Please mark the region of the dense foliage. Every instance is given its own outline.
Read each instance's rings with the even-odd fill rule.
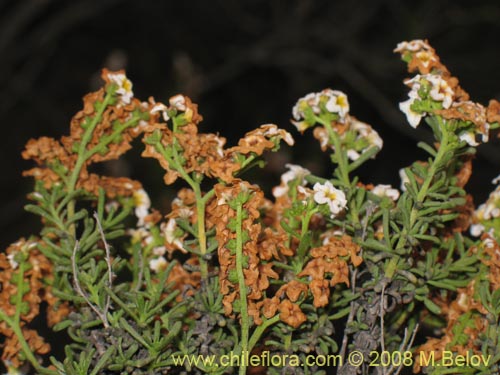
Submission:
[[[293,123],[301,134],[311,128],[323,151],[330,153],[335,172],[328,178],[317,176],[299,165],[287,165],[279,186],[273,189],[273,199],[266,198],[262,190],[244,179],[246,171],[263,163],[263,152],[278,150],[282,142],[294,146],[292,134],[269,123],[246,134],[235,146],[227,147],[225,137],[198,132],[202,118],[188,96],[174,95],[167,104],[134,98],[131,83],[123,72],[103,71],[104,87],[84,97],[83,109],[72,118],[70,133],[59,140],[45,137],[29,141],[22,157],[35,161],[36,167],[24,173],[37,181],[27,210],[41,217],[43,231],[13,244],[0,257],[0,331],[5,337],[2,358],[9,372],[34,371],[39,374],[247,374],[323,374],[334,371],[340,374],[372,373],[395,374],[406,368],[429,373],[498,373],[499,347],[500,281],[500,188],[477,211],[464,188],[471,174],[475,147],[488,139],[500,120],[500,103],[492,99],[487,108],[472,101],[426,41],[402,42],[396,49],[415,76],[404,83],[410,88],[408,100],[399,105],[413,128],[425,121],[435,134],[435,144],[418,144],[430,157],[401,170],[401,191],[388,185],[375,185],[358,180],[355,170],[375,157],[384,144],[375,129],[351,115],[347,95],[330,88],[301,98],[293,109]],[[164,184],[182,183],[168,213],[155,211],[140,182],[125,178],[95,174],[95,164],[121,157],[140,136],[144,145],[142,156],[156,159],[165,171]],[[48,327],[67,338],[63,359],[50,356],[52,346],[62,343],[55,335],[46,340],[34,328],[37,317],[46,318]],[[264,354],[286,359],[278,364],[222,363],[222,357]],[[335,370],[309,358],[336,354]],[[483,360],[462,365],[456,358],[480,354]],[[404,360],[383,363],[383,354],[399,352]],[[215,362],[178,359],[213,357]],[[376,352],[380,354],[380,366],[373,366]],[[355,364],[353,353],[363,360]]]

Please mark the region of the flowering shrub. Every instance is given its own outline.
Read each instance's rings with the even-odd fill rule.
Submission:
[[[434,145],[418,144],[430,155],[427,161],[418,161],[401,171],[402,189],[361,182],[354,172],[381,150],[383,143],[375,129],[351,116],[348,99],[343,92],[328,89],[301,97],[293,109],[293,123],[301,133],[311,128],[323,151],[330,153],[335,170],[329,178],[317,176],[298,165],[288,165],[270,200],[260,188],[243,179],[248,169],[261,165],[263,152],[277,151],[283,142],[293,147],[292,134],[270,123],[246,134],[235,146],[226,147],[226,138],[199,132],[201,117],[196,106],[187,96],[175,95],[167,104],[134,98],[132,84],[123,72],[103,71],[104,87],[84,97],[83,109],[72,118],[69,134],[58,140],[45,137],[28,142],[22,156],[37,164],[24,174],[36,180],[27,210],[39,216],[44,226],[40,233],[12,244],[0,257],[0,331],[4,337],[2,359],[9,373],[66,374],[326,374],[329,370],[341,374],[371,373],[398,374],[404,366],[434,374],[465,372],[458,361],[446,362],[445,351],[454,357],[481,354],[489,360],[467,366],[466,373],[497,374],[500,360],[500,187],[476,210],[464,188],[470,176],[476,145],[488,141],[489,131],[499,127],[500,103],[492,99],[487,108],[472,101],[425,40],[400,43],[396,49],[415,76],[404,83],[410,88],[409,99],[399,105],[413,128],[426,121],[436,137]],[[91,172],[93,164],[121,157],[139,136],[145,146],[142,156],[156,159],[165,171],[163,182],[169,185],[180,179],[183,184],[168,213],[156,211],[140,182],[123,177],[104,176]],[[265,351],[290,358],[279,365],[254,366],[200,362],[175,362],[180,355],[214,356],[259,354]],[[410,352],[411,361],[373,366],[374,353]],[[299,366],[311,355],[339,355],[334,371],[318,364]],[[35,331],[40,316],[56,334],[45,337],[47,330]],[[65,341],[64,354],[51,357],[50,353]],[[352,364],[352,353],[361,355],[362,362]],[[432,353],[434,362],[421,361]]]

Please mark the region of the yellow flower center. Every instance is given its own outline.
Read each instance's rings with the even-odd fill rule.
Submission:
[[[423,62],[424,63],[428,63],[431,59],[431,54],[425,51],[421,51],[416,54],[417,58]]]
[[[337,104],[341,107],[346,107],[347,105],[347,97],[343,96],[338,96],[337,99]]]
[[[133,198],[134,206],[137,207],[144,204],[145,202],[144,195],[139,192],[134,192],[133,194]]]
[[[336,200],[337,196],[335,192],[333,191],[327,191],[325,194],[325,196],[329,199],[333,201]]]
[[[126,92],[130,92],[132,87],[131,81],[124,77],[122,81],[122,86],[125,90]]]

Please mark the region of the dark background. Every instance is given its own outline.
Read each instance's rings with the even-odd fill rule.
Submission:
[[[233,144],[246,132],[264,123],[275,123],[293,133],[299,145],[268,158],[270,162],[264,174],[252,176],[251,180],[263,184],[267,190],[278,183],[285,162],[298,162],[319,173],[328,173],[328,158],[320,153],[310,134],[300,137],[289,121],[292,107],[298,98],[310,92],[329,87],[348,93],[353,115],[373,125],[384,139],[384,148],[375,161],[371,161],[360,171],[363,182],[399,184],[398,170],[424,155],[416,149],[416,141],[429,138],[424,125],[415,131],[407,124],[397,105],[408,95],[402,81],[407,75],[405,66],[392,51],[399,41],[427,37],[451,72],[456,75],[474,100],[486,104],[490,98],[500,99],[500,1],[414,1],[380,0],[361,1],[281,0],[142,1],[120,0],[0,0],[0,96],[1,146],[0,245],[4,247],[18,238],[38,232],[38,220],[22,210],[33,181],[20,175],[33,164],[22,160],[20,153],[29,138],[45,135],[57,138],[68,132],[70,117],[80,109],[82,95],[99,87],[99,70],[105,66],[111,69],[125,68],[133,83],[136,96],[144,100],[151,95],[164,101],[180,91],[194,99],[205,119],[201,127],[202,132],[220,132]],[[152,195],[154,204],[165,211],[173,189],[163,187],[161,171],[153,159],[139,160],[138,150],[122,160],[102,166],[101,173],[127,175],[141,180]],[[478,202],[482,202],[492,188],[489,181],[500,172],[498,142],[479,148],[474,175],[468,187]]]

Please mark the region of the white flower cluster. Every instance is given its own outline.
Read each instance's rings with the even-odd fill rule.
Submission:
[[[389,185],[379,184],[380,185],[376,185],[372,190],[372,193],[380,197],[387,197],[394,201],[398,199],[400,194],[398,190],[391,187],[393,186]]]
[[[464,141],[471,146],[477,146],[480,144],[476,139],[476,133],[473,131],[463,131],[459,136],[460,141]],[[484,132],[479,133],[481,136],[481,141],[484,143],[488,142],[489,136],[488,130],[490,125],[486,122],[485,125],[486,131]]]
[[[260,126],[260,129],[263,130],[263,135],[268,138],[277,137],[284,140],[289,146],[293,146],[295,142],[293,138],[290,133],[282,129],[278,128],[278,126],[274,124],[265,124]]]
[[[304,186],[308,183],[304,178],[312,173],[310,171],[298,165],[286,164],[285,166],[290,170],[286,172],[281,176],[281,184],[273,188],[272,192],[274,197],[278,198],[284,196],[288,193],[289,189],[289,182],[295,180],[299,180],[299,186]]]
[[[354,145],[346,145],[348,158],[354,161],[358,159],[362,154],[372,147],[376,147],[382,150],[383,144],[383,140],[375,130],[369,125],[354,118],[350,115],[347,130],[340,135],[341,141],[345,142],[346,138],[348,138],[351,131],[356,132],[355,139],[351,142],[356,144],[363,143],[363,148],[358,147],[354,148]],[[315,137],[320,141],[320,145],[323,151],[329,147],[335,151],[334,145],[330,143],[330,138],[328,132],[325,128],[315,128]]]
[[[182,241],[176,236],[177,224],[176,220],[174,218],[170,218],[168,222],[166,224],[162,222],[161,228],[162,230],[167,243],[175,246],[182,251],[186,253],[188,251],[184,249]]]
[[[156,103],[151,110],[151,114],[155,114],[156,113],[161,112],[164,121],[168,121],[170,118],[168,114],[168,108],[165,104],[161,103]]]
[[[175,247],[185,253],[187,253],[187,251],[183,246],[181,238],[177,237],[176,233],[178,228],[176,220],[174,218],[170,218],[167,223],[163,222],[160,226],[161,230],[166,243]],[[151,270],[157,273],[163,271],[167,267],[168,263],[164,255],[166,254],[167,250],[166,246],[158,246],[152,249],[152,253],[155,257],[149,260],[149,266]]]
[[[149,214],[149,210],[151,206],[151,202],[149,197],[147,193],[144,189],[141,189],[133,192],[133,197],[135,209],[135,214],[138,219],[138,226],[142,228],[145,224],[145,219]]]
[[[170,117],[168,113],[169,109],[175,109],[179,111],[186,111],[187,107],[186,106],[186,101],[184,96],[180,94],[170,97],[169,102],[170,108],[165,105],[166,104],[160,103],[156,103],[151,110],[151,114],[158,113],[156,112],[161,112],[163,117],[164,121],[169,121]]]
[[[475,224],[471,225],[470,229],[471,235],[475,236],[479,236],[483,233],[485,229],[484,222],[487,221],[493,220],[500,217],[500,186],[497,187],[489,196],[488,200],[484,203],[480,205],[477,209],[474,214],[474,218]],[[494,183],[498,183],[500,176],[493,180]]]
[[[153,256],[149,261],[149,268],[155,272],[159,272],[165,269],[168,263],[164,256],[167,251],[165,244],[170,245],[186,253],[181,239],[176,236],[177,224],[175,219],[170,218],[169,221],[160,225],[162,237],[156,239],[151,230],[151,223],[146,222],[146,218],[150,213],[151,201],[146,191],[141,189],[134,192],[133,197],[135,209],[135,214],[138,218],[137,229],[128,230],[133,242],[140,242],[142,247],[150,247]]]
[[[408,52],[429,51],[432,49],[428,43],[422,40],[418,39],[417,40],[413,40],[408,42],[406,41],[400,42],[394,50],[394,52],[398,52],[401,53],[408,51]]]
[[[357,132],[357,136],[356,141],[363,139],[368,142],[368,147],[364,148],[363,150],[357,151],[354,149],[348,149],[347,154],[348,158],[354,161],[358,159],[361,155],[363,153],[372,147],[377,147],[382,150],[383,145],[383,141],[377,132],[369,125],[363,122],[357,120],[351,117],[350,121],[349,130],[353,130]]]
[[[342,92],[337,90],[326,89],[318,93],[310,93],[297,101],[292,111],[293,117],[296,121],[293,122],[299,131],[303,131],[312,124],[307,124],[301,121],[305,119],[305,115],[304,111],[307,107],[311,108],[314,114],[321,114],[321,109],[320,104],[324,104],[325,108],[328,112],[339,115],[339,122],[344,122],[349,112],[349,103],[346,95]]]
[[[487,116],[485,107],[481,104],[470,101],[463,101],[461,102],[452,104],[452,108],[455,108],[459,111],[473,114],[473,122],[477,124],[481,124],[483,126],[477,126],[473,129],[469,129],[460,133],[458,138],[462,141],[464,141],[471,146],[478,146],[480,143],[476,139],[476,135],[480,135],[482,143],[488,142],[489,138],[489,133],[490,125],[487,121]]]
[[[430,86],[429,96],[433,101],[441,102],[442,108],[447,109],[451,107],[453,100],[454,93],[453,89],[449,86],[448,82],[438,75],[427,74],[425,75],[417,75],[413,78],[405,81],[405,84],[412,88],[408,95],[409,99],[406,101],[400,103],[399,108],[406,116],[408,121],[412,127],[416,128],[419,124],[422,118],[427,113],[414,111],[411,107],[415,102],[415,101],[425,99],[420,97],[420,91],[423,85]]]
[[[327,204],[330,210],[331,214],[331,218],[333,218],[345,208],[347,204],[347,200],[344,192],[336,188],[328,180],[323,184],[317,183],[313,186],[314,194],[314,201],[320,205]]]
[[[399,43],[394,51],[400,53],[404,56],[406,54],[410,54],[415,57],[420,63],[423,68],[428,68],[432,61],[437,63],[438,59],[434,51],[430,45],[426,42],[422,40],[414,40],[409,42],[403,42]]]
[[[16,260],[17,255],[21,252],[29,252],[29,250],[36,247],[37,246],[37,242],[32,241],[28,241],[23,245],[23,241],[19,241],[11,245],[14,247],[18,247],[17,248],[21,247],[21,250],[19,251],[12,252],[6,256],[9,263],[12,268],[12,269],[16,269],[20,265],[19,264]]]
[[[118,86],[116,93],[120,96],[122,103],[126,104],[130,104],[132,97],[133,99],[132,82],[122,73],[109,73],[108,76],[109,80],[114,83]]]

